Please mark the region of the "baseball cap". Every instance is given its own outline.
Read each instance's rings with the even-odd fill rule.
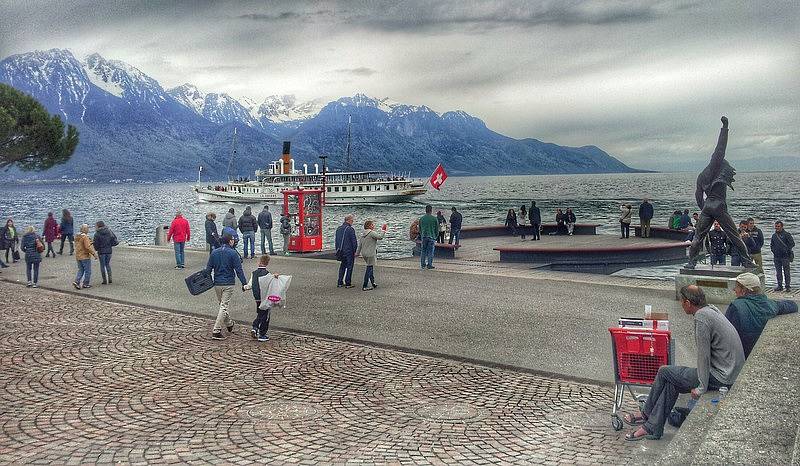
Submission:
[[[753,291],[758,288],[762,286],[760,279],[756,275],[752,273],[744,273],[736,276],[736,282],[742,286],[750,291]]]

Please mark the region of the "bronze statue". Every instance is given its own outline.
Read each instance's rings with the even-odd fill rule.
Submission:
[[[716,219],[726,234],[729,243],[739,252],[744,268],[756,268],[744,243],[738,234],[736,225],[727,211],[726,197],[727,187],[733,188],[735,169],[724,159],[728,136],[728,119],[724,115],[721,119],[722,125],[717,145],[709,164],[699,175],[697,179],[695,196],[697,204],[701,211],[696,227],[695,234],[689,250],[689,261],[685,267],[689,269],[695,268],[698,259],[705,239]]]

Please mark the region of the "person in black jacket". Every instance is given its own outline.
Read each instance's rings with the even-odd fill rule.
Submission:
[[[353,288],[351,282],[356,252],[358,245],[355,231],[352,225],[354,217],[351,213],[345,217],[343,224],[338,227],[335,234],[335,246],[337,253],[337,258],[340,262],[338,276],[337,287]]]
[[[269,206],[265,205],[263,209],[259,214],[257,218],[258,223],[261,233],[261,255],[266,254],[265,243],[265,239],[267,240],[269,252],[270,255],[275,255],[271,230],[273,227],[273,221],[271,212],[269,210]]]
[[[726,265],[726,256],[729,245],[727,241],[727,234],[721,230],[720,223],[715,221],[713,227],[708,236],[710,245],[710,265]]]
[[[574,213],[571,208],[567,208],[565,213],[566,223],[568,235],[573,235],[574,228],[576,221],[576,217]]]
[[[763,233],[755,224],[754,218],[751,217],[747,219],[748,223],[748,230],[754,242],[754,246],[749,252],[759,271],[763,271],[763,261],[762,250],[764,243],[764,237]]]
[[[748,231],[748,224],[746,220],[739,221],[739,227],[737,231],[740,239],[748,250],[752,249],[754,246],[754,242]],[[731,256],[731,266],[741,266],[743,263],[740,252],[735,246],[734,248],[729,238],[729,252]]]
[[[638,213],[640,220],[641,232],[641,236],[644,238],[650,237],[651,231],[651,221],[654,215],[654,210],[653,206],[646,197],[640,205]]]
[[[265,254],[260,257],[259,261],[258,268],[252,272],[250,282],[243,286],[243,291],[252,290],[256,305],[257,316],[252,325],[251,336],[261,342],[269,341],[268,331],[271,315],[271,307],[261,310],[262,297],[259,279],[269,274],[267,267],[271,258]],[[279,276],[276,273],[275,277]]]
[[[783,223],[781,220],[775,222],[775,232],[772,236],[770,245],[776,270],[777,286],[774,291],[791,290],[790,264],[794,259],[793,248],[795,245],[792,235],[784,230]],[[785,289],[783,286],[785,280]]]
[[[96,232],[93,239],[93,245],[98,254],[102,279],[101,284],[112,284],[112,272],[110,266],[112,252],[112,248],[119,244],[115,234],[101,221],[96,222]]]
[[[452,212],[450,218],[450,233],[448,243],[451,244],[459,245],[460,236],[460,232],[462,227],[462,222],[463,218],[461,213],[457,211],[456,207],[452,207]]]
[[[541,211],[536,205],[535,201],[531,201],[531,205],[528,211],[532,229],[533,231],[533,237],[531,241],[540,240],[541,215]]]
[[[511,236],[516,236],[517,219],[515,211],[513,209],[509,209],[505,221],[505,227],[509,229]]]
[[[220,245],[218,232],[217,227],[215,222],[216,214],[210,211],[206,216],[205,227],[205,239],[209,249],[209,254]]]
[[[249,247],[250,258],[254,258],[255,250],[255,234],[258,230],[258,220],[252,213],[251,207],[247,206],[243,214],[238,221],[238,228],[242,234],[243,242],[243,253],[244,258],[248,258],[248,243]]]

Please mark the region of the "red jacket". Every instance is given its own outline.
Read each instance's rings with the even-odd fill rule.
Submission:
[[[173,240],[178,243],[188,242],[190,238],[190,227],[188,222],[182,215],[178,215],[173,220],[169,229],[167,237],[167,241]]]
[[[54,242],[58,235],[58,224],[56,220],[52,217],[48,217],[45,222],[44,227],[44,234],[46,242]]]

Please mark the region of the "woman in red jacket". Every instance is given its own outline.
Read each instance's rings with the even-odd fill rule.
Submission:
[[[46,243],[47,243],[47,251],[45,257],[49,257],[52,252],[52,257],[56,258],[56,254],[52,246],[52,242],[56,240],[58,236],[58,222],[55,220],[53,212],[49,212],[46,220],[44,224],[44,229],[43,231]]]

